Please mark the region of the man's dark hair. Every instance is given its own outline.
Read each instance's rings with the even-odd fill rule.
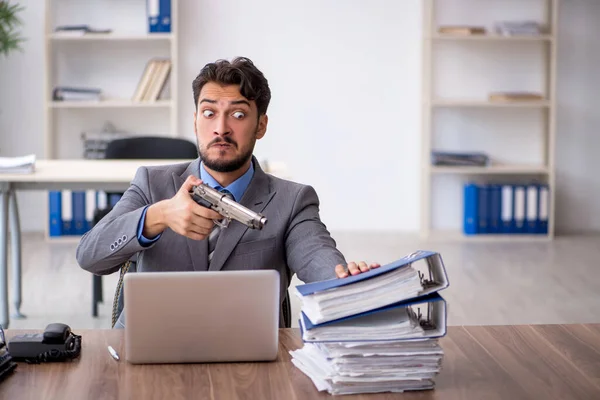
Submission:
[[[214,82],[223,85],[235,84],[240,86],[240,92],[247,100],[256,102],[259,117],[266,113],[271,97],[271,93],[266,79],[263,74],[253,63],[250,59],[243,57],[236,57],[231,62],[222,59],[204,66],[197,77],[194,80],[192,85],[193,89],[194,101],[196,108],[198,107],[199,95],[203,86],[209,82]]]

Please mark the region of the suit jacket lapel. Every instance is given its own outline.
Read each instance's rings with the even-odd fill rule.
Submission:
[[[254,169],[255,169],[253,178],[239,203],[257,213],[261,213],[269,202],[275,193],[271,191],[267,175],[263,172],[255,158],[253,156]],[[209,271],[216,271],[221,270],[224,264],[239,241],[248,228],[248,227],[237,221],[231,221],[230,225],[226,228],[222,230],[219,236],[213,257],[209,267]]]
[[[206,239],[201,241],[185,238],[192,259],[193,269],[196,271],[206,271],[208,268],[208,242]],[[199,158],[190,163],[188,167],[182,175],[173,174],[173,180],[175,192],[179,191],[184,182],[190,175],[199,176],[199,169],[200,161]]]

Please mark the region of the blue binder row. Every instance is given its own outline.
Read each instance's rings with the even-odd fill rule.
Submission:
[[[101,191],[78,191],[65,190],[61,191],[49,191],[48,195],[49,199],[49,236],[54,237],[63,236],[82,235],[92,228],[93,224],[94,214],[97,209],[102,209],[113,206],[117,203],[121,196],[117,194],[107,194]]]
[[[171,33],[171,0],[147,0],[147,7],[148,29],[149,33]]]
[[[549,185],[545,184],[478,184],[470,182],[464,185],[464,219],[463,232],[468,235],[483,234],[548,234]]]

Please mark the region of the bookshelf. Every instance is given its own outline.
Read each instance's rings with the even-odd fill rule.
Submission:
[[[45,126],[43,159],[80,159],[84,157],[82,134],[101,132],[108,124],[132,136],[163,136],[178,137],[178,15],[178,0],[171,0],[171,32],[149,32],[147,0],[135,0],[120,2],[103,0],[84,2],[76,0],[45,0],[45,14],[44,114]],[[152,59],[170,60],[170,67],[165,84],[161,86],[160,95],[156,98],[135,101],[134,96],[149,64]],[[101,88],[101,98],[92,100],[55,100],[53,96],[54,88],[60,87]],[[101,33],[81,33],[57,31],[58,26],[86,25],[93,29],[110,31]],[[60,241],[79,240],[78,236],[50,237],[46,223],[46,239]]]
[[[554,238],[556,101],[556,40],[558,20],[558,0],[519,1],[425,0],[423,10],[422,159],[422,209],[419,232],[423,238],[456,241],[545,241]],[[463,185],[467,182],[474,182],[526,184],[532,182],[547,184],[549,189],[547,234],[485,234],[467,235],[463,233]],[[431,152],[436,151],[485,151],[491,158],[491,166],[434,166],[431,161]],[[541,25],[541,32],[535,35],[505,35],[497,33],[495,26],[498,21],[535,20]],[[501,91],[534,91],[541,94],[540,99],[499,101],[490,99],[489,94]],[[483,32],[462,32],[442,27],[470,27],[484,27]]]

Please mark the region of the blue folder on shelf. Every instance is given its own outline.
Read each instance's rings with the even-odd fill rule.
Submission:
[[[61,191],[62,207],[62,235],[74,235],[73,214],[73,205],[72,207],[73,199],[72,190],[65,189]]]
[[[534,184],[526,186],[526,205],[527,203],[525,218],[525,233],[530,234],[534,234],[539,231],[538,226],[539,221],[538,214],[539,206],[538,185],[532,185]]]
[[[338,278],[295,286],[295,293],[302,301],[302,311],[310,318],[312,322],[317,324],[376,309],[413,298],[422,297],[446,288],[449,284],[444,264],[440,254],[432,251],[418,250],[398,260],[363,273],[345,278]],[[318,298],[323,292],[343,304],[353,297],[369,298],[368,302],[359,299],[350,303],[352,307],[333,313],[323,312],[322,304]],[[404,273],[416,277],[403,286],[386,280]],[[359,293],[355,293],[348,297],[349,292],[356,290],[357,284],[366,285],[372,285]],[[378,288],[378,296],[369,297],[369,293]],[[418,287],[413,286],[415,281]]]
[[[549,193],[549,186],[546,184],[540,184],[538,190],[539,188],[539,196],[538,194],[539,201],[537,233],[542,234],[546,234],[548,233]]]
[[[488,202],[488,233],[493,234],[497,234],[502,232],[501,224],[501,186],[496,184],[491,184],[487,186]]]
[[[73,218],[72,227],[74,235],[80,235],[84,234],[87,230],[88,226],[86,219],[86,191],[72,191],[72,214]]]
[[[447,309],[445,300],[437,292],[425,296],[401,302],[374,310],[319,324],[315,324],[302,312],[300,316],[299,323],[303,342],[376,342],[396,340],[417,340],[438,338],[446,335],[447,319]],[[411,314],[418,323],[405,329],[394,324],[399,323],[407,327],[407,314]]]
[[[171,33],[171,0],[147,0],[147,8],[148,30],[149,33]]]
[[[512,185],[501,185],[501,217],[500,232],[504,234],[509,234],[513,232],[514,228],[514,191]]]
[[[62,202],[62,193],[59,191],[49,191],[49,236],[54,237],[61,236],[63,233]]]
[[[522,234],[527,232],[526,224],[526,220],[527,202],[526,187],[523,185],[513,185],[514,195],[514,216],[513,233],[518,234]]]
[[[489,220],[489,201],[488,203],[489,191],[486,185],[478,185],[478,205],[477,209],[478,213],[478,223],[477,232],[480,234],[485,234],[489,233],[489,226],[488,228]]]
[[[469,235],[478,234],[478,186],[473,183],[469,183],[464,186],[464,196],[463,201],[464,205],[463,214],[463,230],[465,234]]]

